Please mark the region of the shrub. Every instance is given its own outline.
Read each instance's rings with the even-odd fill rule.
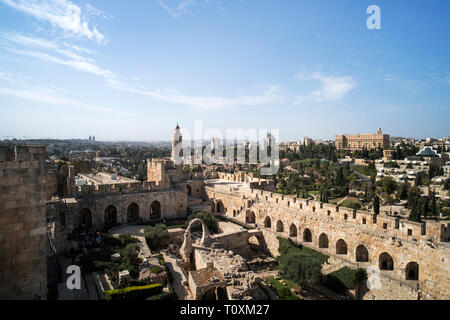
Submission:
[[[154,226],[149,226],[144,228],[144,232],[147,243],[149,247],[153,250],[157,250],[161,245],[161,244],[169,238],[169,234],[167,228],[167,226],[163,224],[158,224]]]
[[[155,266],[151,268],[151,272],[157,274],[161,273],[163,270],[164,269],[158,266]]]
[[[306,285],[313,285],[319,283],[321,279],[321,265],[320,261],[316,259],[311,256],[304,255],[296,253],[290,253],[280,256],[279,262],[280,276],[294,281],[299,284]]]
[[[106,296],[107,300],[144,300],[150,296],[155,295],[161,293],[163,288],[162,284],[151,284],[144,286],[136,286],[106,291]]]

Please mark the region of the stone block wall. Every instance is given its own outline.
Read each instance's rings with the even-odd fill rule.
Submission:
[[[5,146],[0,146],[0,299],[46,299],[47,291],[47,238],[45,200],[46,196],[45,187],[46,170],[45,163],[45,147],[27,146],[17,146],[12,150]]]

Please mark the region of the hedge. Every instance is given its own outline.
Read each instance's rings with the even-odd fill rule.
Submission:
[[[162,292],[163,288],[163,284],[152,284],[144,286],[137,286],[129,287],[122,289],[117,289],[106,291],[106,296],[107,300],[144,300],[150,296],[158,294]]]

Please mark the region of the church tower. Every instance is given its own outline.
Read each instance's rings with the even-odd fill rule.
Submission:
[[[180,157],[182,157],[182,136],[180,132],[180,128],[177,122],[177,125],[173,133],[172,138],[172,147],[171,160],[177,163],[181,160]],[[177,161],[175,160],[180,159]]]

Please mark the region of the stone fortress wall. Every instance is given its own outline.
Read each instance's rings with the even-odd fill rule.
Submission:
[[[382,214],[376,215],[371,212],[351,209],[251,188],[234,188],[231,193],[206,184],[205,188],[205,198],[214,200],[221,203],[223,213],[240,221],[253,224],[262,231],[268,249],[274,256],[278,255],[278,236],[294,239],[300,243],[330,256],[349,266],[366,268],[370,266],[376,266],[384,270],[380,271],[382,280],[391,287],[391,296],[382,290],[375,293],[375,289],[365,295],[369,297],[394,299],[414,295],[423,299],[450,299],[450,248],[449,237],[450,225],[432,221],[417,223]]]
[[[45,179],[46,173],[45,162],[46,156],[44,147],[16,146],[14,150],[10,150],[7,146],[0,146],[0,292],[0,299],[46,299],[47,289],[47,241],[45,197]]]

